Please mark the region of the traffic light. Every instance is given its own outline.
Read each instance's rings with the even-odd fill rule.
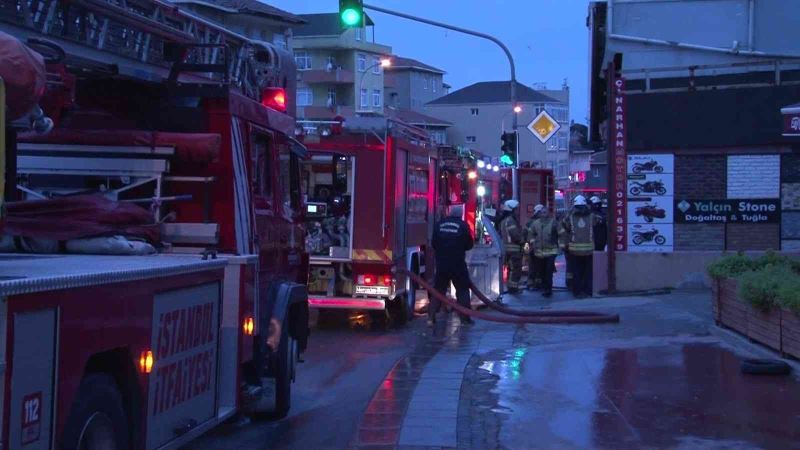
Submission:
[[[503,155],[500,157],[500,162],[507,166],[516,167],[517,165],[517,132],[504,132],[501,137],[502,144],[501,149]]]
[[[358,28],[363,27],[364,21],[363,0],[339,0],[339,16],[342,27],[347,28]]]

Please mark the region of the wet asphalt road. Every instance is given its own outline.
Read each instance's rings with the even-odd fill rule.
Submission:
[[[304,363],[298,365],[297,378],[293,386],[291,411],[287,417],[279,421],[255,420],[245,425],[225,424],[184,448],[193,450],[228,449],[246,450],[257,449],[340,449],[349,447],[357,432],[359,421],[369,401],[395,362],[412,350],[421,332],[425,327],[424,320],[418,318],[403,328],[385,331],[373,330],[354,324],[343,313],[325,314],[313,331],[307,352],[303,355]]]

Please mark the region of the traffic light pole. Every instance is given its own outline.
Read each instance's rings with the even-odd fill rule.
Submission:
[[[434,26],[451,30],[478,37],[489,40],[499,46],[505,53],[509,61],[511,77],[510,94],[511,109],[517,106],[516,87],[516,75],[514,59],[510,51],[504,43],[495,37],[488,34],[420,17],[372,5],[363,4],[363,8]],[[512,178],[513,198],[518,198],[517,167],[512,167]],[[513,116],[512,127],[512,131],[516,134],[518,126],[518,119],[516,111]],[[519,139],[517,139],[517,148],[518,146]],[[519,160],[517,156],[515,163]]]

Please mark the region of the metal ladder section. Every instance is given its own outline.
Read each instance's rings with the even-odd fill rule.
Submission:
[[[251,98],[260,99],[260,90],[270,78],[276,76],[280,55],[272,44],[249,39],[162,0],[0,0],[0,29],[21,39],[44,39],[62,46],[67,56],[67,64],[76,65],[115,72],[125,76],[158,83],[169,77],[172,62],[182,63],[193,75],[182,75],[178,81],[215,82],[229,82]],[[190,49],[175,62],[176,55],[169,47],[175,44],[187,45]]]

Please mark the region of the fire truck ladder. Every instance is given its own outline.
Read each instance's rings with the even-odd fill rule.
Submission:
[[[279,54],[271,44],[252,40],[162,0],[0,0],[0,29],[25,41],[47,40],[61,47],[66,54],[66,65],[88,71],[95,71],[153,82],[172,81],[229,83],[251,98],[260,99],[260,90],[277,72],[276,68],[280,61]],[[175,70],[192,74],[178,74]]]

